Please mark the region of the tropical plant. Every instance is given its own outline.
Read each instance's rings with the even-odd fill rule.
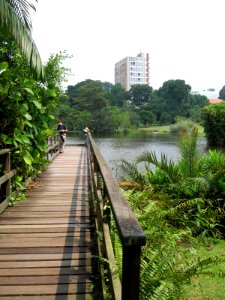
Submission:
[[[161,159],[159,160],[154,152],[146,152],[137,157],[135,163],[130,163],[125,160],[121,161],[128,177],[125,182],[120,183],[120,187],[125,187],[127,182],[133,182],[132,187],[137,190],[151,190],[150,199],[154,199],[158,195],[162,194],[161,201],[165,206],[177,212],[168,216],[168,221],[174,226],[181,228],[187,228],[195,235],[217,235],[223,232],[225,214],[224,209],[225,179],[225,155],[221,152],[215,150],[203,155],[196,145],[197,137],[198,133],[196,128],[193,128],[191,132],[182,137],[179,144],[180,159],[176,163],[167,159],[166,154],[161,154]],[[145,164],[145,169],[139,167],[140,162]]]
[[[59,84],[63,78],[63,70],[60,65],[62,59],[55,59],[53,55],[45,66],[47,76],[44,84],[37,81],[27,64],[23,56],[14,41],[6,43],[0,39],[0,71],[0,117],[1,121],[0,126],[0,148],[17,148],[11,153],[12,164],[17,170],[17,175],[12,180],[13,187],[21,183],[28,177],[38,173],[47,162],[46,158],[47,140],[48,135],[52,133],[55,125],[55,117],[54,119],[55,108],[58,103],[61,92]],[[54,78],[55,74],[62,74],[59,76]]]
[[[166,200],[162,204],[162,199],[158,200],[154,199],[152,190],[145,190],[141,192],[126,191],[125,195],[137,217],[147,237],[147,245],[142,249],[140,287],[140,299],[144,300],[173,299],[179,299],[186,287],[190,285],[193,278],[207,271],[208,267],[224,261],[225,257],[218,255],[200,257],[199,252],[199,241],[193,238],[190,230],[177,228],[167,221],[174,214],[177,218],[181,217],[175,211],[170,209],[170,206]],[[122,251],[120,245],[115,237],[117,236],[111,227],[112,240],[114,241],[114,251],[116,254],[118,270],[121,270]]]
[[[42,63],[41,58],[36,45],[32,37],[31,31],[32,29],[31,15],[31,11],[35,11],[35,7],[30,1],[26,0],[0,0],[0,31],[2,35],[4,32],[4,38],[6,42],[10,42],[11,38],[17,43],[28,63],[34,72],[36,74],[43,78],[44,75],[44,71]]]
[[[218,146],[220,147],[225,145],[225,130],[224,132],[225,124],[225,103],[224,101],[215,105],[211,105],[204,108],[203,108],[202,113],[204,132],[205,130],[207,141],[209,146]]]

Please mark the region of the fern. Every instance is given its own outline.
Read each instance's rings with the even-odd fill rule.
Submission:
[[[168,160],[166,155],[163,152],[161,155],[161,159],[160,161],[158,160],[154,151],[147,151],[138,156],[136,160],[136,164],[143,162],[144,162],[147,164],[151,165],[151,164],[157,168],[163,171],[165,175],[166,175],[169,182],[174,182],[178,180],[179,176],[179,169],[176,165],[175,163],[170,160]],[[146,164],[146,169],[148,170],[149,168]]]
[[[134,181],[142,185],[146,185],[146,176],[141,174],[138,169],[136,164],[130,163],[128,161],[124,160],[122,160],[122,166],[124,171],[128,174],[129,178],[130,178]]]

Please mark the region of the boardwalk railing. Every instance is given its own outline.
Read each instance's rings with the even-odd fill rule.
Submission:
[[[53,135],[55,136],[49,136],[48,139],[47,157],[47,159],[51,161],[51,159],[52,161],[59,152],[59,139],[58,135]]]
[[[0,160],[2,163],[2,168],[0,171],[0,213],[1,213],[8,207],[10,194],[11,190],[11,178],[16,174],[16,170],[11,170],[11,166],[10,157],[11,152],[10,149],[3,149],[1,150],[0,151]]]
[[[94,195],[96,214],[96,222],[97,230],[99,233],[99,250],[104,259],[105,259],[109,262],[108,264],[111,289],[114,299],[123,300],[135,300],[139,299],[140,266],[141,247],[146,243],[146,237],[127,201],[123,195],[116,181],[113,176],[111,171],[101,154],[90,133],[87,137],[88,151],[88,155],[90,166],[92,189]],[[110,214],[114,218],[122,246],[123,253],[122,264],[122,279],[120,284],[119,276],[115,276],[116,263],[110,236]],[[106,208],[110,206],[110,210]]]
[[[0,214],[7,208],[9,204],[9,200],[11,192],[11,181],[12,177],[16,175],[17,171],[16,169],[11,169],[11,155],[12,149],[1,149],[0,152],[0,163],[1,161],[0,168]],[[48,137],[48,147],[46,152],[47,158],[50,161],[54,159],[55,157],[59,152],[59,141],[58,136],[50,136],[52,137]],[[29,182],[34,178],[32,177],[27,179],[26,178],[26,182],[24,182],[24,186],[27,186]]]

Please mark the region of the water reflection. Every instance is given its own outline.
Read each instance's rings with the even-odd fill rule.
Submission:
[[[165,153],[170,160],[174,161],[178,161],[179,157],[178,145],[179,139],[177,135],[167,134],[156,134],[144,131],[137,134],[132,133],[124,136],[102,137],[94,137],[95,141],[98,146],[101,153],[110,167],[112,168],[113,173],[116,178],[120,177],[121,173],[120,163],[122,159],[132,162],[136,159],[136,157],[146,151],[155,151],[157,158],[160,159],[161,153]],[[207,144],[205,137],[199,137],[197,143],[199,148],[204,152],[206,148]],[[83,140],[78,138],[72,137],[68,137],[68,143],[79,143]]]

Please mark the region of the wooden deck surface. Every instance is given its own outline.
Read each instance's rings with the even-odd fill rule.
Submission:
[[[86,154],[86,146],[67,146],[64,153],[58,155],[43,174],[38,179],[38,187],[30,191],[24,201],[19,202],[13,207],[9,208],[0,215],[0,299],[47,299],[92,299],[92,281],[94,244],[93,237],[95,231],[93,215],[89,205],[89,180]]]

